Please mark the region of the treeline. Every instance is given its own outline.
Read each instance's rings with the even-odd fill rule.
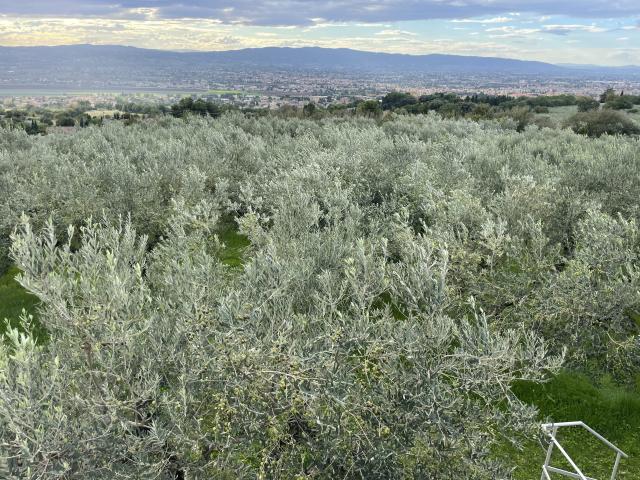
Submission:
[[[478,94],[463,96],[447,92],[440,92],[418,97],[405,92],[392,92],[377,99],[362,100],[343,105],[331,105],[325,109],[310,103],[301,108],[286,106],[269,113],[290,118],[302,118],[349,117],[356,116],[386,120],[394,115],[411,115],[435,113],[444,118],[455,119],[466,119],[476,121],[494,121],[500,123],[503,128],[512,128],[521,132],[531,125],[541,128],[563,129],[568,128],[577,133],[595,137],[605,134],[614,135],[640,135],[640,127],[624,110],[630,113],[638,113],[636,105],[640,104],[640,96],[618,94],[608,89],[602,96],[602,104],[595,98],[567,94],[531,97],[516,97],[501,95]],[[575,107],[575,111],[567,110],[565,116],[551,110],[559,107]],[[630,104],[634,108],[627,108]]]
[[[538,113],[547,113],[549,108],[576,105],[579,97],[565,94],[554,96],[526,97],[514,97],[503,95],[476,94],[463,97],[453,93],[437,93],[416,97],[408,93],[392,92],[383,97],[380,104],[382,110],[393,110],[404,109],[409,113],[419,114],[434,111],[446,117],[458,117],[470,115],[485,117],[489,112],[504,111],[520,107],[527,107]]]
[[[453,93],[435,93],[418,97],[402,92],[391,92],[378,101],[372,100],[361,102],[355,106],[354,111],[367,116],[382,116],[387,112],[402,114],[427,114],[433,111],[445,118],[465,118],[477,121],[484,120],[513,121],[516,131],[523,131],[528,125],[535,125],[541,128],[569,128],[578,133],[596,137],[604,134],[619,135],[640,135],[640,127],[627,115],[621,111],[626,110],[630,113],[637,113],[640,102],[640,96],[619,94],[609,88],[601,96],[599,101],[590,97],[565,94],[548,96],[526,97],[515,97],[504,95],[473,94],[464,97]],[[549,115],[551,108],[576,106],[577,112],[559,122],[554,121]]]
[[[619,94],[613,89],[609,87],[600,97],[600,103],[604,104],[605,108],[609,108],[619,110],[639,110],[635,107],[640,106],[640,95],[629,95],[624,93],[624,90]]]
[[[516,97],[505,95],[492,95],[481,93],[464,96],[448,92],[439,92],[427,95],[417,96],[403,92],[392,92],[378,99],[356,100],[349,104],[331,105],[325,108],[309,103],[303,107],[285,105],[276,110],[253,108],[242,108],[188,95],[173,105],[119,101],[114,104],[93,106],[87,101],[78,102],[74,107],[61,111],[33,107],[22,109],[0,111],[0,127],[24,129],[28,134],[45,134],[48,127],[84,127],[101,123],[106,119],[123,121],[128,125],[142,119],[170,115],[179,119],[192,115],[216,118],[227,112],[240,110],[246,115],[252,117],[272,116],[289,118],[362,117],[382,119],[392,114],[411,115],[436,113],[444,118],[455,119],[463,118],[475,121],[497,121],[504,127],[522,131],[528,126],[533,125],[542,128],[569,128],[578,133],[596,137],[604,134],[617,135],[640,135],[640,127],[627,113],[636,114],[640,107],[640,95],[630,95],[608,88],[598,99],[568,94],[527,97]],[[560,107],[575,107],[575,113],[562,118],[551,110]],[[106,111],[115,108],[110,114],[88,114],[91,110],[101,108]]]
[[[0,127],[8,129],[17,129],[22,130],[31,135],[37,135],[46,134],[50,127],[75,127],[82,128],[92,125],[101,125],[105,119],[124,121],[127,125],[146,118],[170,115],[180,118],[190,115],[210,116],[215,118],[219,116],[225,111],[237,109],[233,107],[223,107],[215,102],[189,97],[185,97],[175,104],[171,105],[119,101],[114,104],[99,104],[93,105],[87,101],[80,101],[72,107],[57,111],[50,108],[30,106],[23,108],[0,110]],[[111,113],[90,115],[91,110],[103,110]]]
[[[74,127],[83,128],[92,125],[101,125],[105,118],[124,120],[128,123],[138,120],[145,116],[155,116],[163,113],[163,108],[147,109],[141,108],[143,104],[117,104],[115,113],[108,115],[90,115],[89,111],[102,108],[106,110],[112,109],[113,105],[93,105],[87,101],[81,101],[76,104],[63,110],[57,110],[52,108],[31,106],[4,110],[0,109],[0,127],[7,129],[15,129],[22,130],[31,135],[46,134],[51,127]],[[168,107],[164,107],[164,112],[168,111]],[[122,111],[118,110],[122,107]]]
[[[577,106],[579,111],[597,110],[602,102],[602,108],[618,110],[634,110],[636,105],[640,105],[640,96],[632,95],[627,95],[622,92],[618,95],[613,89],[608,89],[600,96],[600,102],[590,97],[567,94],[530,97],[515,97],[504,95],[498,95],[478,94],[462,96],[451,93],[437,93],[416,97],[408,93],[398,92],[392,92],[383,97],[380,102],[380,109],[396,111],[403,108],[407,113],[426,113],[430,111],[435,111],[446,117],[479,116],[486,116],[489,112],[508,111],[515,108],[527,107],[536,113],[549,113],[549,108],[569,106]]]
[[[4,111],[0,111],[0,127],[10,129],[21,129],[32,135],[46,134],[49,127],[78,127],[82,128],[90,125],[101,124],[103,119],[98,117],[93,117],[84,112],[80,112],[75,109],[69,109],[64,111],[56,112],[43,108],[29,108],[25,109],[17,109]]]
[[[190,114],[194,114],[202,116],[208,116],[216,118],[220,116],[223,112],[223,108],[218,104],[214,102],[199,98],[195,99],[190,96],[181,99],[178,103],[171,106],[170,111],[171,115],[180,118]]]

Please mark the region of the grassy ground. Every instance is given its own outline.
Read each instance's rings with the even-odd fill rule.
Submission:
[[[120,110],[110,109],[112,110],[90,110],[85,113],[93,118],[96,117],[112,117],[117,113],[121,114],[122,112],[118,111]]]
[[[243,254],[250,243],[246,236],[239,234],[236,227],[234,220],[224,220],[221,224],[217,233],[218,239],[223,243],[224,248],[220,255],[222,262],[226,265],[233,267],[240,267],[243,263]]]
[[[15,277],[20,271],[15,267],[10,267],[0,278],[0,333],[4,331],[5,327],[5,318],[13,325],[17,325],[19,319],[23,311],[32,315],[37,322],[37,311],[38,299],[29,293],[15,281]],[[41,327],[36,323],[34,330],[34,334],[40,339],[44,338],[45,334]]]
[[[567,421],[582,420],[627,453],[630,458],[622,460],[618,476],[618,480],[630,480],[640,478],[640,386],[632,390],[619,387],[606,378],[596,385],[580,374],[565,372],[560,374],[548,383],[543,385],[521,384],[515,386],[516,393],[522,400],[538,407],[541,421]],[[560,442],[585,475],[598,479],[609,479],[615,457],[614,453],[584,430],[578,427],[560,429],[558,436]],[[513,477],[518,480],[539,479],[541,472],[541,467],[544,461],[546,445],[531,441],[521,451],[511,447],[501,449],[501,456],[508,462],[517,466]],[[573,471],[556,448],[550,465]]]
[[[206,94],[213,95],[235,94],[243,94],[244,92],[239,90],[235,90],[215,89],[211,89],[206,92]]]
[[[577,113],[577,106],[565,106],[561,107],[555,107],[549,108],[549,113],[545,115],[550,117],[553,121],[560,125],[567,119],[576,113]]]
[[[640,106],[636,105],[635,108],[637,111],[638,112],[632,113],[628,112],[628,114],[636,123],[640,124]]]

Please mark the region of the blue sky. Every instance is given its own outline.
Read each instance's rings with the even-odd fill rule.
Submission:
[[[131,0],[118,2],[110,0],[42,0],[30,1],[0,0],[0,45],[53,45],[79,43],[116,44],[179,50],[217,50],[267,46],[299,46],[348,47],[357,49],[415,54],[440,53],[509,57],[563,63],[590,63],[614,65],[640,64],[640,0],[392,0],[369,1],[359,0],[254,0],[220,1],[216,0],[174,1]]]

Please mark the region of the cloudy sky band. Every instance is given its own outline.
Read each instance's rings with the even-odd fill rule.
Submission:
[[[173,0],[132,0],[117,2],[106,0],[41,0],[20,2],[0,0],[0,45],[50,45],[80,43],[118,44],[179,50],[215,50],[267,46],[302,46],[347,47],[370,50],[417,54],[432,53],[451,53],[523,58],[561,63],[594,63],[614,65],[640,64],[640,1],[550,0],[385,0],[373,2],[361,0],[241,0],[233,1],[199,0],[177,2]]]

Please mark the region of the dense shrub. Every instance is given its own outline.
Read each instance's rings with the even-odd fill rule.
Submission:
[[[363,215],[341,192],[334,193],[345,200],[325,213],[309,194],[297,189],[282,199],[267,231],[258,217],[248,214],[242,223],[256,251],[238,278],[232,278],[215,255],[219,244],[209,236],[217,217],[205,203],[190,211],[179,205],[164,239],[149,253],[128,222],[116,227],[92,223],[81,229],[78,249],[74,252],[70,242],[56,246],[53,225],[37,236],[26,222],[14,238],[13,256],[23,273],[20,282],[44,302],[41,317],[52,338],[43,349],[11,329],[9,347],[0,349],[0,422],[3,453],[13,474],[66,478],[112,478],[113,473],[129,478],[199,478],[205,476],[293,478],[297,475],[390,478],[406,475],[433,478],[493,478],[501,468],[487,457],[499,431],[506,435],[529,428],[533,411],[521,405],[509,391],[514,379],[540,380],[545,370],[553,367],[539,338],[513,330],[491,331],[482,313],[454,320],[445,314],[445,255],[426,237],[394,236],[396,258],[390,259],[386,238],[374,233],[358,239]],[[392,304],[402,310],[402,320],[393,315]]]
[[[195,100],[189,96],[183,98],[176,104],[172,105],[171,110],[171,114],[176,117],[183,117],[190,114],[194,114],[204,116],[208,116],[217,117],[221,115],[222,111],[221,106],[213,102],[200,99]]]
[[[578,97],[577,101],[578,111],[581,112],[585,112],[593,110],[598,110],[601,104],[596,100],[590,97]]]
[[[413,96],[411,94],[399,92],[392,92],[383,97],[381,103],[381,107],[383,110],[387,110],[399,108],[403,107],[417,103],[417,99]]]
[[[640,127],[627,116],[624,114],[611,109],[605,109],[598,111],[579,112],[567,120],[566,125],[573,129],[577,133],[584,134],[593,137],[598,137],[605,134],[614,135],[635,135],[640,134]]]
[[[632,99],[625,96],[618,96],[606,102],[605,107],[616,110],[627,110],[633,108],[634,104]]]
[[[69,116],[65,116],[58,118],[56,121],[56,125],[62,127],[74,127],[76,123],[74,119],[75,118],[73,118]]]

